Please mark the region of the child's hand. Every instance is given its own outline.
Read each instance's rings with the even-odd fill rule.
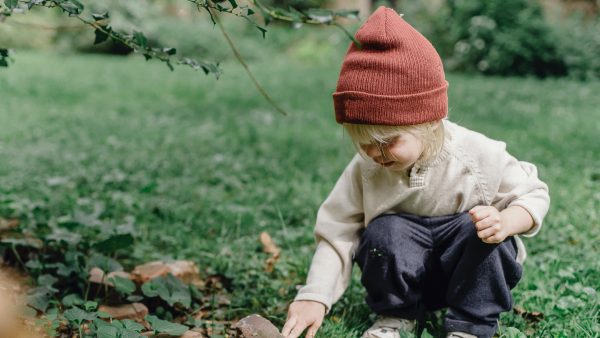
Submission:
[[[295,301],[289,306],[287,319],[282,331],[282,335],[287,338],[296,338],[300,336],[304,330],[308,327],[308,330],[306,336],[308,338],[314,337],[317,331],[322,324],[326,309],[324,304],[314,301]]]
[[[494,206],[483,206],[476,206],[469,211],[472,220],[475,224],[478,236],[484,243],[499,243],[505,240],[510,234],[509,230],[504,222],[501,213]]]

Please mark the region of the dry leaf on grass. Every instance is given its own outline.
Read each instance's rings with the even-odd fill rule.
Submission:
[[[122,320],[123,319],[129,319],[133,320],[137,322],[143,322],[145,316],[149,313],[148,309],[144,304],[140,303],[134,303],[130,304],[125,304],[116,306],[112,306],[102,305],[98,308],[98,311],[106,312],[114,319]]]
[[[132,275],[124,271],[114,271],[107,274],[101,269],[97,267],[93,267],[90,271],[88,280],[93,283],[106,285],[114,287],[114,285],[110,278],[117,276],[128,279],[133,279]]]
[[[513,307],[513,312],[519,315],[525,319],[526,320],[532,322],[537,322],[541,321],[544,317],[544,313],[537,311],[531,311],[531,312],[524,309],[523,307],[517,305]]]
[[[8,219],[0,218],[0,232],[7,231],[11,230],[19,226],[20,222],[20,220],[18,219]]]
[[[206,336],[200,332],[193,330],[188,330],[181,336],[178,338],[204,338],[208,336]]]
[[[146,282],[157,277],[167,275],[170,271],[169,267],[165,263],[161,261],[153,261],[140,265],[136,266],[132,272],[132,275],[135,281],[142,283]]]
[[[178,260],[171,263],[167,263],[167,266],[172,274],[183,282],[188,284],[192,284],[198,287],[202,287],[204,285],[204,281],[201,280],[198,266],[194,262],[186,260]]]
[[[281,251],[279,247],[276,246],[270,235],[266,232],[261,232],[259,239],[262,245],[263,251],[264,252],[272,255],[265,261],[265,271],[269,273],[273,271],[275,265],[279,259]]]
[[[132,272],[133,280],[139,283],[143,283],[160,276],[166,276],[169,272],[184,283],[192,284],[200,288],[204,286],[204,281],[200,278],[199,269],[195,263],[191,261],[179,260],[170,263],[166,263],[161,261],[154,261],[136,266]]]

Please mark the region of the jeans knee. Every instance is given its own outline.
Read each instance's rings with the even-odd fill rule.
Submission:
[[[361,243],[366,244],[370,247],[385,250],[396,246],[410,235],[407,227],[403,226],[404,220],[401,216],[395,215],[382,215],[372,220],[366,228],[361,237]]]

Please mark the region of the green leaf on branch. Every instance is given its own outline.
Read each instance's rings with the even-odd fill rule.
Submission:
[[[260,30],[262,34],[263,39],[267,38],[265,36],[265,35],[267,31],[267,30],[259,26],[256,26],[256,28]]]
[[[149,322],[152,328],[158,332],[166,334],[173,336],[180,336],[184,334],[189,328],[183,325],[159,319],[158,317],[151,315],[146,315],[145,320]]]
[[[141,32],[135,31],[133,34],[133,41],[139,46],[143,48],[147,48],[148,46],[148,41],[145,35]]]
[[[357,10],[337,10],[335,13],[336,17],[337,16],[345,17],[349,19],[359,20],[359,11]]]
[[[34,5],[38,5],[44,1],[45,0],[29,0],[27,3],[28,9],[31,9]]]
[[[174,48],[163,48],[163,52],[169,55],[175,55],[176,53],[176,49]]]
[[[230,3],[233,9],[237,8],[238,6],[238,5],[235,0],[228,0]]]
[[[84,9],[84,5],[80,2],[76,0],[65,0],[61,1],[57,1],[59,7],[63,9],[63,10],[71,15],[78,15],[82,13]]]
[[[95,32],[95,36],[94,45],[101,43],[107,40],[108,38],[108,34],[106,34],[103,30],[99,29],[96,29]]]
[[[287,14],[294,19],[294,21],[302,22],[303,19],[307,17],[307,15],[291,6],[288,6],[289,10]]]
[[[12,9],[16,8],[18,4],[18,0],[4,0],[4,4],[10,9]]]
[[[92,13],[92,16],[95,21],[100,21],[105,20],[109,18],[109,14],[108,12],[104,12],[102,13]]]
[[[328,24],[332,22],[333,20],[333,13],[329,10],[321,10],[313,9],[308,11],[308,17],[311,19],[323,24]]]

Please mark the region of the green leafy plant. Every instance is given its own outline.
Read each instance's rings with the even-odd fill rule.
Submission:
[[[202,295],[195,287],[182,282],[171,274],[148,281],[139,289],[133,281],[118,275],[107,278],[105,284],[94,284],[90,282],[90,270],[95,267],[107,272],[123,271],[123,267],[119,260],[127,256],[128,248],[135,244],[137,236],[132,218],[123,224],[113,225],[103,220],[101,216],[105,209],[100,205],[96,205],[93,211],[76,210],[73,214],[55,218],[47,218],[47,211],[43,206],[25,202],[4,201],[0,206],[1,214],[21,215],[19,225],[6,232],[0,233],[0,252],[4,252],[4,259],[22,267],[35,279],[37,285],[29,290],[27,296],[27,306],[39,313],[44,314],[48,323],[42,324],[57,335],[71,335],[74,331],[81,337],[91,337],[96,335],[104,337],[138,337],[143,327],[133,322],[111,320],[109,315],[97,310],[99,303],[145,302],[154,310],[155,299],[160,299],[163,314],[167,311],[170,318],[180,315],[190,314],[199,308]],[[166,333],[179,331],[182,326],[150,316],[156,331]],[[66,321],[66,327],[60,324]]]

